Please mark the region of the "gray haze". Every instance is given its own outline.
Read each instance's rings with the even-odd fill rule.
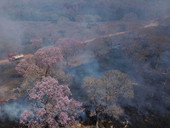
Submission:
[[[166,16],[170,16],[170,0],[0,0],[0,59],[7,58],[7,54],[12,52],[17,53],[27,51],[24,53],[34,53],[39,48],[43,46],[47,46],[55,43],[60,38],[65,37],[74,38],[81,41],[107,34],[124,31],[127,31],[133,28],[136,24],[138,29],[139,25],[144,25]],[[134,87],[135,97],[131,102],[125,100],[122,104],[135,106],[138,109],[147,113],[147,108],[163,114],[169,114],[168,108],[170,105],[170,96],[163,87],[160,88],[148,85],[142,76],[139,76],[138,72],[146,70],[152,71],[151,67],[143,67],[144,65],[132,62],[129,58],[123,57],[120,49],[121,45],[117,47],[115,47],[117,53],[113,53],[114,56],[111,56],[110,62],[107,63],[107,67],[103,68],[93,54],[87,52],[86,58],[89,63],[69,69],[69,73],[73,74],[77,83],[80,84],[85,77],[92,76],[101,77],[105,71],[112,69],[120,70],[128,74],[138,85]],[[4,112],[0,114],[0,118],[5,115],[9,115],[10,119],[19,119],[19,114],[25,110],[26,106],[21,103],[13,103],[0,106],[0,110]],[[138,38],[138,32],[133,35],[119,39],[108,40],[113,42],[119,41],[120,44],[126,41],[122,39]],[[170,60],[166,55],[162,55],[160,60],[164,61],[167,67],[170,67]],[[44,40],[38,46],[30,41],[30,40],[35,38]],[[75,97],[81,93],[82,89],[79,93],[76,89]],[[152,96],[154,100],[150,101]],[[31,48],[35,46],[35,49]],[[84,61],[86,61],[83,57]]]

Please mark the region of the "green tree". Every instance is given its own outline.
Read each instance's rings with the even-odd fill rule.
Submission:
[[[100,78],[92,77],[85,78],[83,85],[83,86],[86,91],[87,95],[89,99],[89,102],[95,110],[95,115],[96,113],[97,120],[96,124],[98,124],[98,121],[100,117],[104,114],[107,114],[112,117],[117,118],[123,113],[123,110],[119,105],[117,101],[118,101],[118,99],[123,97],[126,98],[133,98],[134,94],[133,90],[133,86],[132,82],[127,75],[127,74],[121,72],[117,70],[111,70],[109,71],[108,71],[101,77]]]

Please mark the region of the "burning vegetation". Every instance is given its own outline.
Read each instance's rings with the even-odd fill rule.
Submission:
[[[75,0],[69,1],[65,0],[61,1],[52,0],[47,2],[40,0],[29,1],[25,0],[15,0],[11,1],[5,0],[0,1],[0,34],[0,117],[0,128],[170,128],[170,25],[169,6],[170,2],[167,0],[163,1],[155,0],[148,1],[142,0],[137,2],[134,0],[114,0],[97,0],[91,1]]]

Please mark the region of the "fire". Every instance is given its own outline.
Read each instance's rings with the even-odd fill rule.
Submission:
[[[4,99],[0,99],[0,102],[4,102],[5,100]]]

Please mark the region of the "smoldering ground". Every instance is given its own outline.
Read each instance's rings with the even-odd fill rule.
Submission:
[[[156,58],[155,60],[155,55],[153,54],[149,57],[151,58],[144,62],[143,61],[139,61],[132,57],[135,55],[131,54],[132,55],[128,57],[126,56],[127,52],[125,49],[126,49],[126,45],[132,46],[131,43],[134,39],[138,38],[138,34],[132,35],[130,39],[125,37],[127,36],[128,38],[128,34],[124,36],[120,36],[119,38],[123,38],[127,39],[126,41],[122,40],[119,41],[125,41],[123,42],[119,42],[121,46],[117,47],[113,47],[108,54],[104,54],[99,56],[95,56],[93,59],[92,63],[88,63],[87,66],[78,66],[77,68],[73,68],[70,72],[77,73],[75,72],[80,73],[79,75],[75,76],[77,80],[81,80],[84,78],[88,76],[94,76],[99,77],[103,75],[105,71],[113,69],[117,69],[120,70],[125,73],[130,77],[134,84],[134,99],[130,100],[120,98],[118,101],[119,105],[123,107],[128,107],[126,106],[137,108],[137,112],[141,114],[137,116],[143,115],[147,117],[148,118],[149,117],[151,113],[157,114],[161,116],[169,116],[170,112],[169,110],[170,104],[169,85],[168,70],[170,65],[169,64],[169,57],[166,53],[167,53],[167,47],[169,47],[169,43],[167,41],[166,47],[162,50],[163,52],[159,54],[160,59]],[[85,90],[81,90],[80,93],[74,93],[76,94],[75,98],[81,96],[78,94],[83,94],[83,91],[85,94]],[[157,70],[153,64],[153,63],[158,64],[159,68]],[[111,41],[116,42],[113,40],[118,40],[115,36]],[[143,37],[142,39],[146,41],[144,44],[148,41]],[[96,54],[101,53],[99,49],[98,53],[94,53]],[[127,118],[131,121],[130,117]],[[162,36],[160,35],[156,35],[160,37]],[[125,116],[128,113],[124,113]],[[92,66],[96,65],[95,68]],[[82,72],[85,72],[84,74],[84,76]],[[89,75],[87,72],[89,71]],[[152,48],[155,47],[154,45]],[[150,43],[152,43],[151,40]],[[123,45],[126,44],[125,46]]]
[[[144,23],[154,19],[169,15],[169,6],[170,2],[167,0],[162,1],[158,0],[149,0],[151,1],[142,0],[138,1],[134,0],[133,1],[127,0],[120,1],[118,0],[114,1],[110,0],[90,1],[78,1],[74,0],[70,1],[58,1],[54,0],[48,1],[37,0],[33,1],[17,0],[12,1],[14,2],[2,1],[0,3],[1,10],[0,19],[0,52],[3,54],[13,51],[18,50],[22,42],[24,30],[22,25],[17,21],[49,21],[55,24],[59,21],[64,17],[68,20],[76,23],[80,26],[86,26],[90,27],[89,23],[93,23],[94,27],[96,22],[113,21],[121,21],[123,18],[125,23],[127,18],[137,19],[136,22],[140,22]],[[103,75],[105,71],[112,69],[118,69],[128,74],[139,85],[134,88],[136,98],[132,101],[128,102],[125,99],[122,104],[126,106],[127,105],[135,106],[144,113],[147,113],[148,108],[149,109],[163,114],[170,111],[168,110],[169,104],[169,92],[163,88],[153,87],[154,85],[150,87],[143,77],[138,74],[136,70],[140,71],[144,69],[140,69],[143,65],[138,64],[130,65],[133,64],[129,61],[129,58],[124,57],[121,50],[117,49],[112,52],[113,54],[108,55],[102,57],[105,58],[105,65],[102,65],[100,59],[96,57],[91,58],[85,57],[90,63],[71,68],[69,73],[75,74],[75,80],[78,84],[77,83],[77,87],[86,76],[94,76],[99,77]],[[4,105],[2,108],[3,113],[1,114],[9,115],[11,120],[17,118],[19,118],[18,114],[24,110],[26,106],[21,105],[16,102],[8,105]],[[169,65],[169,60],[168,56],[163,56],[162,60],[166,62],[166,65]],[[119,37],[122,39],[115,41],[120,41],[121,44],[126,38]],[[90,32],[90,29],[84,27],[86,32]],[[107,26],[102,26],[106,29],[111,29]],[[81,94],[77,92],[75,98]],[[133,20],[128,21],[133,23]],[[118,29],[119,31],[122,29]],[[118,47],[122,47],[121,45]]]
[[[21,113],[22,113],[26,110],[28,110],[27,105],[28,107],[28,102],[27,98],[20,98],[16,100],[10,100],[5,102],[1,102],[0,107],[0,127],[5,127],[3,128],[12,127],[11,125],[13,125],[13,126],[19,123],[19,121]]]

